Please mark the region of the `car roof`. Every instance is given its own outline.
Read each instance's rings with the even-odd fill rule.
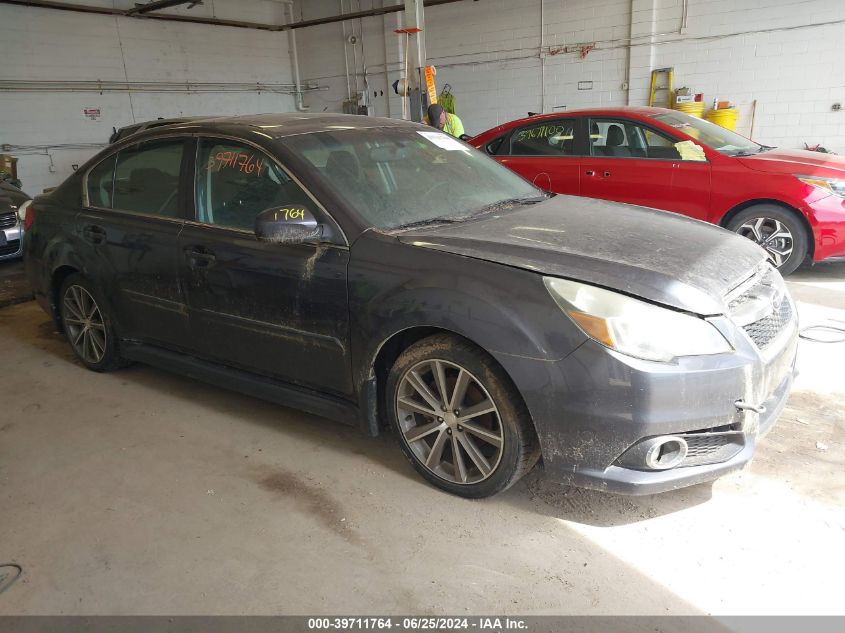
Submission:
[[[553,118],[557,118],[570,115],[583,116],[597,115],[601,116],[616,115],[622,116],[629,115],[653,116],[658,114],[677,111],[664,108],[649,106],[607,106],[603,107],[582,108],[562,111],[553,113],[536,115],[513,121],[507,124],[519,121],[540,120]]]
[[[171,131],[196,132],[257,133],[267,138],[276,139],[299,134],[345,129],[364,129],[380,127],[419,127],[420,124],[408,122],[403,120],[357,115],[325,113],[297,113],[275,113],[199,118],[152,127],[133,134],[132,139],[139,139]]]
[[[629,116],[650,117],[658,114],[671,113],[677,113],[677,111],[665,108],[646,106],[607,106],[601,107],[583,108],[568,110],[545,114],[534,115],[514,120],[498,125],[479,134],[473,138],[485,137],[489,134],[498,133],[509,130],[515,127],[546,120],[554,120],[568,116]]]

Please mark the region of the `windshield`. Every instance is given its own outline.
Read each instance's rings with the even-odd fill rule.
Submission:
[[[286,137],[284,142],[314,167],[323,184],[341,198],[368,223],[377,228],[388,229],[431,222],[459,221],[486,210],[538,199],[545,196],[543,192],[484,154],[435,129],[387,128],[345,129]]]
[[[747,155],[761,152],[765,147],[742,136],[708,121],[679,112],[657,114],[652,117],[656,120],[670,126],[694,138],[714,150],[727,155]]]

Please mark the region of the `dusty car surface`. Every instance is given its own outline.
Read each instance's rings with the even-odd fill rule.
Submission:
[[[550,196],[466,144],[429,128],[396,120],[349,116],[288,114],[190,121],[139,133],[104,150],[50,194],[38,197],[28,210],[24,260],[38,300],[65,333],[80,361],[94,371],[114,370],[130,359],[145,362],[361,427],[373,435],[389,424],[414,468],[433,485],[467,498],[489,496],[513,484],[542,457],[547,475],[562,482],[631,494],[654,493],[716,478],[747,463],[761,434],[775,421],[792,384],[797,338],[795,306],[763,250],[748,240],[702,222],[630,206],[577,197]]]

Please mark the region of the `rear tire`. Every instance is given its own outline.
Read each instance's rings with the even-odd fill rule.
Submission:
[[[732,218],[726,228],[757,243],[766,250],[772,264],[785,276],[791,273],[801,265],[808,255],[809,236],[797,213],[774,204],[757,204],[745,209]]]
[[[434,335],[412,345],[400,355],[389,374],[386,387],[386,411],[403,452],[420,475],[440,489],[466,498],[483,498],[505,490],[532,469],[540,455],[538,440],[529,414],[517,389],[494,359],[467,341],[451,335]]]
[[[59,294],[59,310],[63,330],[76,356],[88,369],[99,372],[106,372],[115,370],[126,364],[119,354],[118,340],[107,302],[100,291],[87,278],[77,273],[68,276],[62,284]]]

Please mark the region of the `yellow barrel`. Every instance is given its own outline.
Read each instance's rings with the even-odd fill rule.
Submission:
[[[735,108],[726,108],[724,109],[712,110],[708,111],[705,117],[707,120],[720,126],[730,130],[735,130],[738,116],[738,110]]]
[[[673,108],[677,110],[698,118],[702,118],[704,114],[705,105],[703,101],[692,101],[690,102],[675,103]]]

